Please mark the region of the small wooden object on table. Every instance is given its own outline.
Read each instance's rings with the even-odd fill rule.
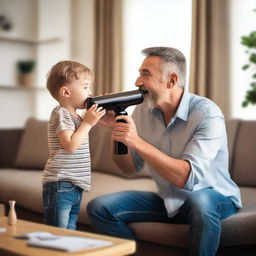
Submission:
[[[5,205],[4,204],[0,204],[0,217],[5,216]]]

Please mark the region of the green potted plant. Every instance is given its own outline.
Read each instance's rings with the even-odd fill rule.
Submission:
[[[33,72],[35,65],[35,61],[33,60],[21,60],[17,62],[18,72],[19,70],[19,84],[25,86],[32,86],[33,80]]]
[[[249,68],[253,70],[252,78],[252,82],[250,84],[250,89],[246,91],[246,93],[244,101],[243,101],[241,106],[246,107],[250,104],[255,105],[256,103],[256,31],[252,31],[249,35],[241,37],[241,44],[245,46],[247,48],[245,52],[249,56],[248,61],[250,62],[244,65],[243,65],[242,69],[245,70],[249,69]],[[256,12],[256,9],[252,10]]]

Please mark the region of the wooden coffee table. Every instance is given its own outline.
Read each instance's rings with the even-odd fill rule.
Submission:
[[[90,256],[114,256],[127,255],[131,254],[135,252],[136,246],[135,241],[107,236],[90,233],[86,232],[70,230],[63,229],[55,227],[48,226],[43,224],[35,223],[23,220],[18,219],[16,226],[8,226],[7,221],[7,217],[0,217],[0,227],[4,227],[8,230],[4,233],[0,233],[0,256],[19,255],[42,256],[40,255],[55,256],[63,255]],[[54,235],[77,236],[86,238],[99,239],[110,241],[113,243],[111,246],[103,247],[95,249],[79,251],[80,252],[66,252],[55,250],[43,248],[30,247],[26,245],[27,240],[23,240],[14,238],[14,236],[27,234],[31,232],[48,232]]]

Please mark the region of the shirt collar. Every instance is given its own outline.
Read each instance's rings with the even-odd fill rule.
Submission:
[[[170,123],[166,126],[168,127],[178,118],[182,119],[183,121],[187,121],[188,119],[189,114],[189,110],[190,96],[191,98],[190,94],[187,89],[184,89],[183,92],[181,100],[177,110],[174,117],[170,120]],[[151,112],[156,114],[159,113],[160,110],[156,108],[152,107],[148,102],[148,107]]]
[[[189,110],[190,95],[188,91],[185,89],[184,89],[182,97],[179,105],[175,115],[174,118],[175,120],[177,117],[185,121],[187,121],[188,120]]]

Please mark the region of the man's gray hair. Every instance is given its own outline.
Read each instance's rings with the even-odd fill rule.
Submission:
[[[186,59],[182,52],[174,48],[168,47],[152,47],[142,50],[142,55],[143,53],[146,57],[155,56],[159,56],[163,62],[163,64],[161,68],[163,75],[165,79],[169,74],[173,72],[177,73],[179,77],[178,82],[178,86],[182,88],[184,88],[186,84]]]

